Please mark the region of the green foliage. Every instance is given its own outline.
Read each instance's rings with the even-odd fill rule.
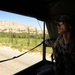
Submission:
[[[34,34],[24,33],[12,33],[8,32],[10,33],[4,32],[0,32],[0,37],[5,37],[14,38],[18,37],[16,38],[28,38],[28,34],[30,37],[31,38],[36,38],[37,36],[37,39],[42,39],[43,37],[43,35],[41,34],[36,34],[38,33]],[[47,33],[46,36],[47,39],[49,37]]]
[[[43,35],[42,34],[39,34],[38,36],[37,32],[35,34],[29,34],[29,33],[5,33],[5,32],[0,32],[0,43],[1,45],[6,45],[6,46],[9,46],[13,48],[19,49],[20,51],[23,51],[25,50],[28,49],[28,50],[36,46],[36,45],[40,44],[43,41]],[[42,45],[37,48],[36,51],[42,51],[41,49],[42,49]],[[46,35],[46,38],[48,38],[48,35]],[[29,45],[28,45],[28,42],[29,42]],[[28,37],[30,37],[29,39]],[[50,50],[47,50],[50,51]],[[29,34],[29,36],[28,35]],[[49,48],[49,49],[51,49]]]

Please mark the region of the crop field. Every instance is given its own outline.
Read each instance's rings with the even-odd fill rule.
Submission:
[[[33,48],[39,44],[43,41],[42,39],[38,39],[30,38],[30,40],[27,39],[29,38],[12,38],[0,37],[0,46],[8,46],[12,48],[14,48],[18,50],[23,52],[23,51],[32,49]],[[35,52],[39,52],[37,51],[42,52],[43,47],[43,43],[42,45],[38,47],[33,50]],[[46,48],[47,52],[48,53],[52,53],[52,51],[50,47],[48,47]]]

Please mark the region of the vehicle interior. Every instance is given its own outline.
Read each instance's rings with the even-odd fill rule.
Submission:
[[[1,3],[0,10],[6,11],[19,14],[32,17],[37,18],[39,20],[44,22],[44,39],[43,39],[45,42],[45,25],[46,25],[48,32],[50,36],[50,39],[56,39],[58,35],[57,30],[57,28],[55,24],[54,26],[53,19],[54,19],[58,18],[56,17],[61,15],[64,14],[74,15],[75,17],[75,5],[74,0],[24,0],[26,1],[20,0],[22,1],[16,0],[17,1],[13,0],[12,1],[8,0],[2,0],[0,3]],[[33,65],[18,72],[13,75],[23,75],[21,74],[26,75],[24,74],[29,75],[37,75],[37,73],[44,70],[48,68],[52,68],[54,66],[55,62],[53,62],[53,59],[50,61],[46,59],[46,49],[47,45],[46,47],[45,43],[43,43],[43,50],[42,61],[39,62]],[[51,75],[54,75],[54,72],[52,72]]]

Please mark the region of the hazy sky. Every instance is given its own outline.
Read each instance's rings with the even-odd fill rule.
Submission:
[[[29,25],[34,26],[41,30],[43,27],[43,22],[38,20],[35,18],[22,15],[11,13],[3,11],[0,10],[0,21],[4,21],[13,22],[17,22],[21,23],[25,25],[27,25],[31,26]]]

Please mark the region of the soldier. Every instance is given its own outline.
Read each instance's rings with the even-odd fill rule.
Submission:
[[[75,21],[74,16],[62,15],[62,17],[61,15],[59,19],[54,21],[57,25],[58,31],[59,36],[58,37],[54,44],[54,55],[56,63],[56,70],[57,74],[55,75],[75,75],[75,35],[74,37],[75,33]]]
[[[47,75],[47,73],[51,74],[52,75],[75,75],[75,17],[74,16],[62,15],[59,17],[59,19],[54,20],[54,23],[57,25],[58,33],[59,34],[56,40],[51,39],[47,39],[45,42],[46,45],[48,46],[52,46],[53,48],[53,56],[55,60],[55,70],[54,68],[55,72],[56,73],[52,74],[50,69],[43,71],[37,74],[38,75]]]

